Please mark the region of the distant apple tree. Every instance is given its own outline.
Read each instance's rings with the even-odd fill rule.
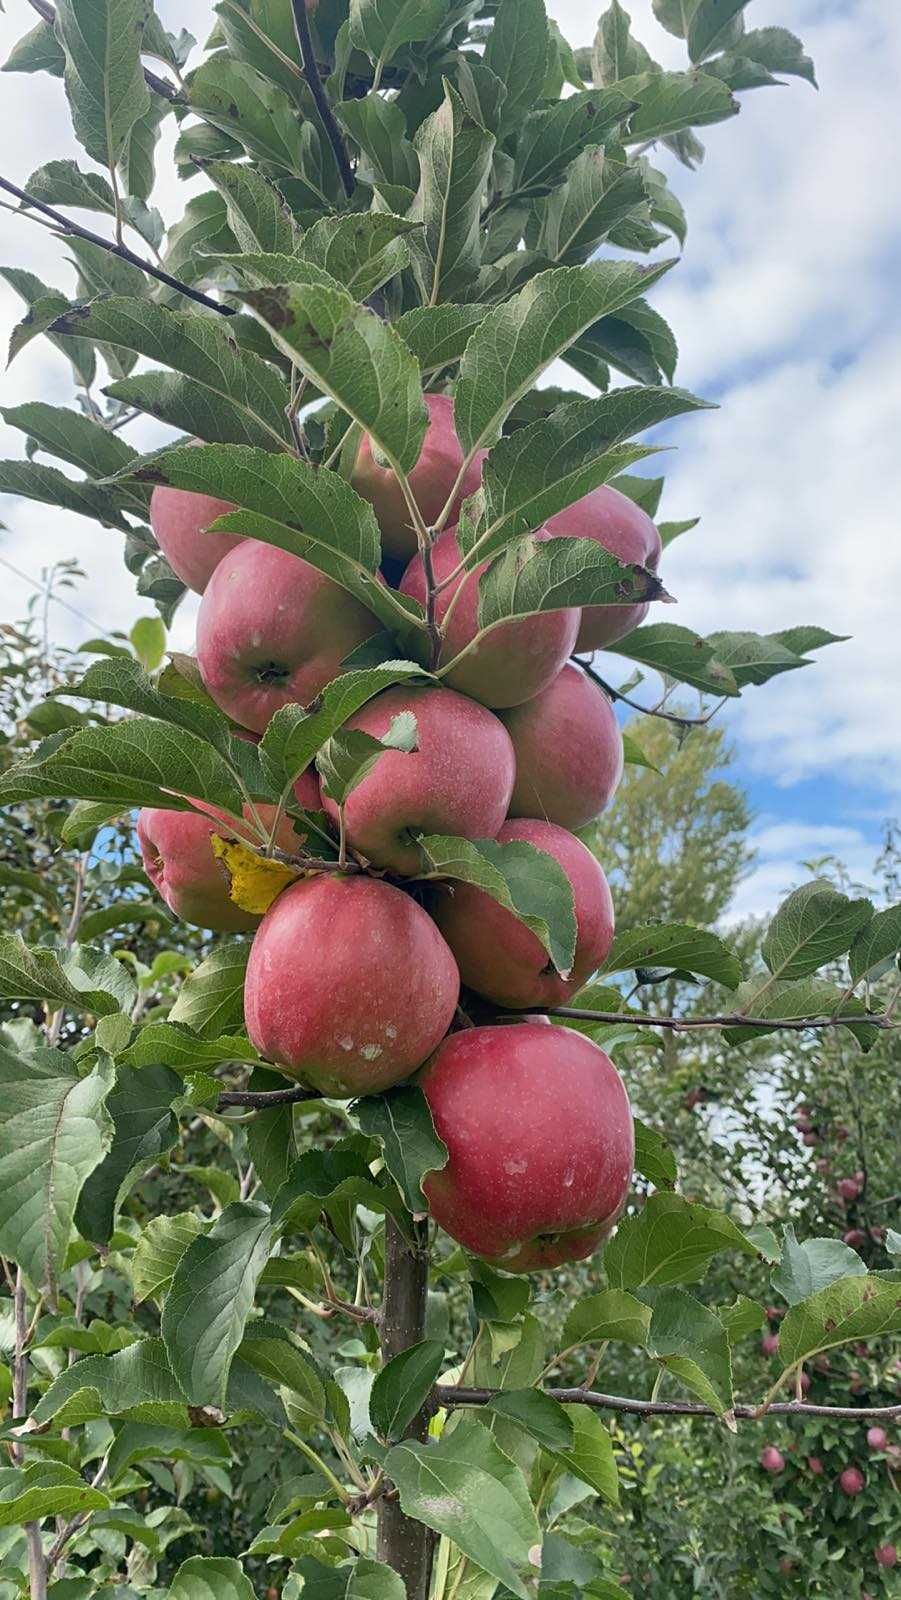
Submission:
[[[77,270],[68,293],[13,265],[0,270],[27,305],[9,352],[46,337],[72,364],[76,405],[29,401],[2,413],[26,437],[24,458],[0,463],[0,489],[86,517],[120,536],[138,593],[158,608],[125,638],[90,641],[70,665],[25,627],[4,633],[3,881],[7,918],[0,946],[0,1211],[8,1462],[0,1474],[0,1598],[230,1600],[311,1598],[615,1600],[624,1575],[556,1526],[587,1493],[615,1508],[628,1417],[752,1431],[765,1414],[890,1426],[899,1406],[813,1406],[803,1397],[808,1364],[901,1328],[897,1240],[777,1237],[750,1200],[680,1194],[674,1157],[653,1107],[633,1119],[641,1039],[689,1035],[735,1048],[774,1034],[840,1037],[864,1054],[896,1027],[901,912],[814,878],[781,905],[752,964],[710,929],[651,915],[618,931],[602,860],[580,839],[645,752],[617,727],[613,704],[639,705],[686,737],[726,701],[807,664],[834,636],[818,626],[701,636],[663,617],[665,551],[694,521],[656,521],[663,481],[631,470],[656,450],[635,438],[706,403],[674,385],[676,339],[645,296],[674,265],[685,213],[651,151],[693,168],[704,155],[696,130],[738,113],[737,92],[815,74],[798,40],[782,28],[747,29],[744,0],[654,0],[658,21],[688,49],[684,72],[661,70],[612,0],[591,48],[571,49],[538,0],[219,0],[205,45],[167,33],[146,0],[29,0],[38,17],[5,69],[61,77],[82,157],[55,160],[0,191]],[[261,1514],[244,1550],[216,1547],[181,1503],[200,1481],[217,1495],[253,1466]],[[780,1296],[778,1358],[754,1394],[735,1395],[733,1349],[760,1332],[771,1300]],[[199,186],[170,226],[152,205],[157,142],[174,133],[175,165]],[[165,652],[166,628],[187,587],[200,592],[196,656]],[[608,1394],[601,1374],[620,1345],[638,1353],[648,1381]],[[746,1261],[752,1293],[725,1304],[709,1288],[723,1256]],[[172,431],[165,447],[139,455],[126,432],[148,416]],[[589,1288],[552,1316],[569,1263],[581,1261]],[[898,1559],[887,1538],[872,1553],[874,1593]],[[664,684],[656,704],[640,698],[648,673]]]

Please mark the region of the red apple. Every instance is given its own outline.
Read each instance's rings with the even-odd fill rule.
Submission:
[[[889,1569],[894,1568],[898,1562],[898,1554],[895,1545],[890,1543],[886,1543],[877,1547],[875,1551],[875,1558],[878,1564],[884,1568]]]
[[[854,1497],[861,1493],[865,1486],[865,1477],[857,1467],[847,1467],[839,1476],[839,1485],[843,1493],[850,1497]]]
[[[880,1225],[870,1226],[868,1231],[871,1239],[876,1243],[882,1243],[886,1236],[886,1229]]]
[[[888,1436],[883,1428],[875,1426],[868,1429],[866,1436],[867,1443],[870,1449],[880,1452],[885,1452],[888,1446]]]
[[[448,686],[468,695],[493,708],[516,707],[546,688],[558,674],[573,650],[579,625],[580,609],[571,607],[509,620],[495,627],[443,677]],[[469,574],[456,576],[436,597],[435,616],[444,636],[438,667],[448,666],[478,635],[479,578],[489,564],[486,559]],[[430,549],[434,582],[446,582],[458,567],[461,554],[454,529],[447,529]],[[398,585],[401,592],[426,605],[427,584],[422,553],[415,554]]]
[[[541,818],[574,831],[588,824],[604,810],[619,785],[623,770],[623,743],[611,700],[576,666],[568,663],[545,689],[524,704],[506,711],[502,718],[513,740],[517,766],[516,780],[510,806],[510,816]]]
[[[785,1460],[781,1452],[775,1446],[769,1445],[764,1447],[759,1456],[759,1462],[763,1470],[773,1475],[781,1473],[785,1467]]]
[[[219,517],[236,510],[233,503],[202,494],[159,485],[152,492],[149,511],[150,522],[161,551],[178,577],[192,590],[203,593],[216,566],[230,551],[243,542],[241,535],[223,534],[208,534],[204,531]],[[191,444],[198,445],[203,441],[192,439]]]
[[[600,865],[584,844],[565,830],[550,823],[523,819],[505,823],[496,836],[501,844],[522,840],[552,856],[561,866],[572,884],[577,926],[576,950],[572,973],[564,978],[551,968],[547,952],[536,935],[515,916],[482,891],[466,883],[438,890],[431,911],[456,956],[464,985],[510,1009],[564,1004],[604,961],[614,937],[614,913],[608,884]]]
[[[345,724],[382,738],[396,715],[408,710],[417,718],[418,748],[410,753],[387,750],[349,797],[345,806],[346,833],[351,846],[375,865],[400,874],[414,874],[422,869],[422,857],[415,837],[420,834],[443,834],[475,839],[496,836],[506,814],[515,774],[515,760],[509,735],[499,720],[486,708],[448,688],[394,688],[374,698]],[[324,794],[325,810],[337,818],[339,808]]]
[[[807,1464],[810,1471],[814,1476],[819,1476],[823,1474],[824,1468],[822,1460],[814,1455],[807,1458]]]
[[[842,1237],[845,1244],[856,1250],[862,1249],[868,1243],[868,1236],[862,1229],[854,1228],[846,1231]]]
[[[230,899],[225,871],[211,850],[210,839],[214,833],[241,837],[242,833],[218,808],[209,807],[209,814],[145,807],[138,815],[136,829],[145,873],[170,910],[183,921],[219,932],[241,932],[257,927],[261,917],[244,911]],[[301,843],[289,818],[281,816],[275,839],[281,849],[294,853]],[[257,810],[264,825],[271,824],[276,807],[257,804]],[[250,842],[258,842],[254,832],[249,827],[242,834]]]
[[[820,1136],[815,1130],[808,1130],[802,1134],[802,1141],[805,1146],[814,1147],[820,1142]]]
[[[351,594],[307,562],[276,547],[256,541],[244,541],[220,562],[204,593],[197,620],[197,660],[205,686],[216,703],[239,724],[262,733],[276,710],[289,703],[308,705],[341,670],[343,658],[380,629],[379,621]]]
[[[761,1340],[761,1349],[763,1354],[768,1358],[776,1354],[779,1348],[779,1335],[774,1333],[765,1333]]]
[[[785,1315],[785,1308],[770,1305],[766,1307],[766,1316],[769,1321],[777,1321],[782,1319]]]
[[[408,894],[372,877],[323,874],[293,883],[270,907],[253,941],[245,982],[245,1016],[250,1039],[265,1058],[276,1062],[286,1074],[336,1097],[378,1093],[409,1076],[437,1046],[453,1018],[459,992],[459,977],[452,955],[431,919]]]
[[[432,394],[423,396],[430,416],[420,457],[407,477],[415,500],[427,526],[431,526],[442,511],[463,464],[463,452],[454,428],[453,399],[447,395]],[[351,477],[352,485],[361,496],[372,504],[381,532],[382,549],[388,556],[410,558],[417,550],[417,536],[411,523],[408,507],[394,472],[376,461],[369,436],[363,435]],[[479,487],[485,452],[481,452],[468,469],[454,500],[448,522],[456,524],[463,501]]]
[[[860,1184],[855,1177],[846,1177],[840,1179],[837,1184],[837,1191],[841,1199],[847,1203],[851,1203],[857,1199],[860,1193]]]
[[[546,534],[557,537],[567,536],[594,539],[624,563],[636,563],[656,571],[662,552],[660,537],[652,520],[638,505],[614,488],[604,485],[592,491],[582,499],[549,519],[545,527]],[[647,614],[649,604],[645,602],[631,605],[584,607],[577,642],[577,650],[588,651],[603,648],[620,639],[640,625]]]
[[[484,1027],[457,1032],[444,1041],[418,1078],[449,1156],[447,1166],[428,1175],[423,1185],[433,1217],[460,1244],[511,1272],[528,1272],[588,1257],[610,1232],[625,1205],[632,1174],[634,1146],[632,1117],[625,1088],[611,1061],[595,1044],[572,1031],[525,1023],[516,1027]]]

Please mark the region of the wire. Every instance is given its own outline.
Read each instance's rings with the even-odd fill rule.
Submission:
[[[93,618],[54,593],[50,597],[52,602],[62,607],[83,621],[87,623],[105,638],[113,639],[113,635]],[[5,558],[0,555],[0,564],[24,581],[37,593],[42,594],[46,593],[46,586]]]

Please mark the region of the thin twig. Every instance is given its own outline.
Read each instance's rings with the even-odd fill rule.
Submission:
[[[647,1401],[606,1394],[580,1387],[567,1388],[548,1388],[541,1391],[562,1404],[583,1404],[596,1409],[615,1411],[638,1416],[686,1416],[717,1417],[718,1413],[712,1408],[698,1403],[677,1401]],[[801,1415],[831,1418],[896,1420],[901,1416],[901,1405],[868,1408],[822,1406],[805,1402],[794,1401],[772,1404],[766,1414],[789,1416]],[[488,1405],[501,1391],[496,1389],[449,1386],[437,1386],[433,1393],[434,1403],[443,1408]],[[741,1420],[761,1420],[761,1414],[757,1407],[738,1405],[731,1409],[731,1415]]]
[[[225,305],[176,278],[164,270],[138,255],[126,246],[108,239],[74,222],[55,208],[34,197],[5,178],[0,177],[0,188],[15,196],[27,206],[34,208],[50,218],[64,235],[79,237],[126,261],[180,294],[224,316],[236,315],[235,308]]]
[[[341,131],[324,88],[315,56],[305,0],[292,0],[294,26],[300,53],[303,73],[310,89],[336,160],[346,194],[350,197],[355,187],[355,179]]]
[[[144,67],[143,72],[145,83],[155,93],[172,102],[181,101],[183,98],[177,89],[166,80],[158,76]],[[55,22],[56,18],[55,8],[44,0],[28,0],[33,9],[51,28]]]
[[[27,1417],[28,1361],[27,1349],[29,1337],[26,1291],[23,1271],[20,1266],[17,1271],[14,1296],[15,1341],[13,1367],[12,1417],[15,1421]],[[29,1582],[30,1600],[46,1600],[48,1567],[45,1560],[39,1522],[33,1521],[24,1525],[28,1552]],[[11,1447],[12,1458],[17,1466],[24,1462],[24,1448],[15,1442]]]
[[[661,707],[646,707],[614,687],[597,672],[585,658],[578,656],[572,657],[586,674],[611,698],[644,715],[655,717],[683,728],[702,727],[706,726],[724,705],[726,697],[720,699],[710,711],[699,717],[689,717],[665,711]]]

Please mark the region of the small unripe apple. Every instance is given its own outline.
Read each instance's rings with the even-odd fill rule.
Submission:
[[[161,485],[154,488],[150,499],[149,518],[160,549],[173,570],[183,583],[196,592],[203,593],[216,566],[234,548],[244,542],[240,535],[212,534],[204,532],[217,518],[237,509],[233,503],[202,494]],[[192,440],[192,444],[201,444],[200,440]]]
[[[778,1334],[772,1333],[765,1333],[761,1340],[761,1350],[765,1357],[771,1357],[777,1353],[779,1348],[779,1338]]]
[[[443,1042],[418,1079],[450,1157],[446,1166],[427,1175],[423,1185],[433,1218],[464,1247],[512,1273],[537,1270],[588,1257],[611,1231],[626,1202],[634,1160],[633,1123],[624,1084],[606,1054],[584,1037],[564,1028],[524,1025],[457,1031]]]
[[[839,1479],[839,1485],[843,1493],[850,1497],[854,1497],[861,1493],[865,1486],[865,1479],[863,1473],[856,1467],[848,1467],[841,1472]]]
[[[514,618],[495,626],[441,678],[448,686],[494,709],[517,707],[545,689],[559,673],[574,648],[581,613],[576,606]],[[447,583],[435,597],[435,620],[444,632],[438,666],[448,667],[479,635],[479,579],[489,564],[487,560],[477,565],[471,573],[452,578],[462,557],[454,529],[448,529],[437,539],[429,552],[435,583]],[[423,557],[419,552],[411,560],[398,587],[400,591],[427,606],[427,583]]]
[[[898,1562],[898,1555],[896,1546],[890,1543],[886,1543],[877,1547],[874,1553],[877,1563],[882,1567],[888,1569],[894,1568]]]
[[[635,563],[656,571],[662,552],[660,537],[652,520],[637,504],[611,486],[605,485],[594,490],[573,505],[551,517],[545,527],[545,533],[554,537],[592,538],[624,563]],[[629,605],[584,607],[577,642],[577,650],[585,652],[602,648],[624,637],[643,621],[648,611],[648,603]]]
[[[565,978],[551,968],[548,953],[534,932],[487,894],[468,883],[437,890],[431,910],[458,961],[463,983],[481,995],[511,1009],[564,1004],[604,961],[614,937],[614,916],[608,883],[598,862],[580,839],[551,823],[522,819],[505,823],[496,834],[500,844],[522,840],[556,859],[572,884],[577,928],[576,951],[571,973]]]
[[[260,843],[250,826],[242,831],[217,808],[202,806],[203,812],[145,808],[138,814],[136,829],[144,870],[152,884],[171,911],[183,921],[218,932],[245,932],[258,926],[261,917],[245,911],[230,899],[225,871],[213,853],[210,841],[213,834]],[[281,816],[274,841],[283,850],[295,854],[303,844],[289,817]],[[318,784],[305,773],[297,785],[299,804],[309,809],[319,809]],[[257,813],[265,826],[270,826],[276,813],[273,805],[257,804]]]
[[[566,664],[548,686],[530,700],[505,712],[502,717],[513,742],[517,765],[516,780],[510,806],[510,817],[539,817],[574,831],[588,824],[606,808],[618,786],[623,772],[623,742],[612,704],[604,692],[573,664]]]
[[[810,1456],[807,1459],[808,1470],[815,1476],[819,1476],[823,1474],[824,1470],[824,1466],[822,1460],[815,1456]]]
[[[847,1203],[851,1203],[859,1197],[860,1191],[860,1185],[856,1178],[852,1177],[846,1177],[840,1179],[837,1184],[837,1191],[841,1199]]]
[[[858,1228],[853,1228],[846,1231],[842,1237],[845,1244],[854,1249],[859,1250],[866,1246],[868,1239],[867,1233]]]
[[[515,776],[515,759],[509,734],[496,716],[482,705],[448,688],[391,688],[373,699],[346,722],[346,726],[382,738],[399,712],[411,711],[417,722],[417,748],[410,753],[387,749],[349,796],[344,808],[348,841],[352,847],[377,866],[403,875],[421,872],[424,860],[416,840],[419,834],[449,835],[471,839],[496,837],[506,814]],[[324,794],[323,808],[337,819],[338,806]]]
[[[365,640],[381,630],[379,621],[350,593],[309,563],[272,545],[245,540],[218,564],[204,593],[197,618],[197,660],[203,681],[212,698],[231,718],[252,731],[263,732],[275,711],[288,704],[308,705],[341,670],[342,660]]]
[[[244,993],[247,1030],[255,1047],[285,1072],[335,1098],[377,1093],[409,1076],[435,1048],[452,1020],[460,988],[454,958],[431,919],[409,895],[373,877],[324,874],[294,883],[280,895],[266,915],[254,939],[247,968]]]
[[[884,1429],[878,1426],[874,1426],[868,1429],[866,1436],[867,1443],[870,1449],[881,1452],[885,1452],[888,1445],[888,1436]]]
[[[777,1475],[783,1471],[786,1463],[782,1454],[775,1446],[769,1445],[763,1448],[760,1454],[759,1461],[760,1465],[764,1470],[772,1475]]]
[[[419,459],[407,476],[414,499],[427,526],[434,524],[453,489],[463,463],[463,452],[454,427],[454,405],[451,397],[438,393],[423,396],[429,415],[429,422]],[[417,535],[411,523],[409,509],[394,471],[376,461],[369,436],[363,435],[351,477],[356,492],[372,504],[380,530],[383,551],[389,556],[410,559],[417,550]],[[456,524],[463,501],[480,486],[484,450],[470,466],[454,498],[449,523]]]

